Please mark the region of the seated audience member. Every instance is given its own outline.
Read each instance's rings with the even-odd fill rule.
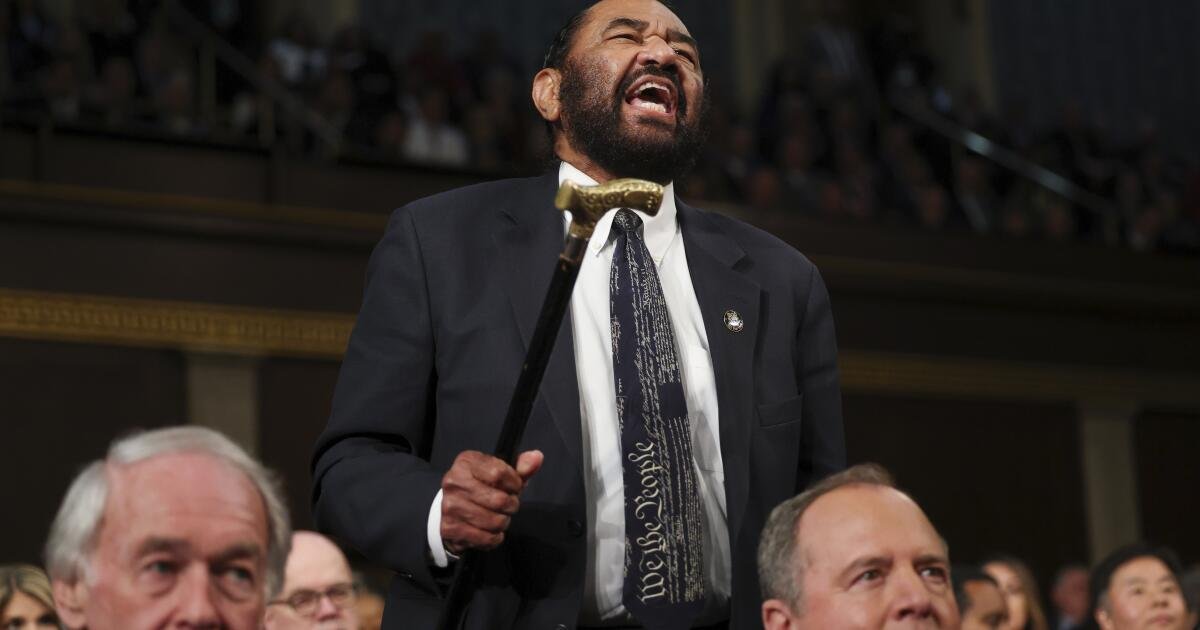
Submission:
[[[385,606],[384,598],[376,591],[367,585],[361,575],[356,575],[357,592],[356,607],[360,625],[360,630],[380,630],[382,625],[382,619]]]
[[[1101,630],[1140,630],[1144,628],[1153,628],[1161,630],[1184,630],[1190,620],[1180,586],[1181,567],[1174,553],[1167,549],[1139,543],[1120,548],[1110,554],[1092,569],[1089,586],[1093,620]]]
[[[40,568],[28,565],[12,565],[0,566],[0,630],[55,630],[59,628],[57,616],[54,611],[54,602],[51,588],[48,578]]]
[[[261,624],[267,600],[280,589],[291,536],[288,514],[272,475],[230,440],[210,429],[190,425],[143,432],[114,441],[104,459],[91,463],[74,479],[54,520],[46,547],[46,558],[60,618],[68,628],[136,630],[171,627],[201,627],[254,630]]]
[[[1181,576],[1181,583],[1184,593],[1185,602],[1187,603],[1189,614],[1189,622],[1184,627],[1200,630],[1200,565],[1195,565]]]
[[[995,579],[1005,594],[1009,617],[1005,630],[1048,630],[1046,618],[1040,603],[1039,590],[1031,571],[1022,561],[1010,556],[997,556],[983,564],[983,570]]]
[[[287,561],[283,588],[278,598],[269,603],[264,620],[264,630],[295,630],[320,628],[330,630],[358,630],[360,626],[355,605],[356,588],[348,562],[339,548],[328,538],[311,531],[296,531],[292,538],[292,547]]]
[[[908,496],[896,488],[888,473],[876,464],[858,465],[828,478],[775,508],[767,521],[758,550],[758,568],[763,595],[762,616],[766,630],[815,630],[880,629],[895,626],[930,628],[958,628],[959,619],[951,585],[947,546],[919,506]]]
[[[1006,601],[998,583],[988,574],[973,566],[954,566],[953,571],[952,582],[954,586],[954,593],[962,621],[961,630],[999,630],[1007,625],[1008,617]]]
[[[1056,615],[1055,630],[1073,630],[1083,624],[1087,617],[1088,611],[1088,569],[1082,564],[1071,564],[1060,569],[1056,575],[1051,591],[1051,600],[1055,608]]]

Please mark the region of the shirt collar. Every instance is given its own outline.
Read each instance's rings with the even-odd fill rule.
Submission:
[[[676,216],[677,212],[673,184],[669,183],[664,188],[663,199],[658,213],[652,217],[639,210],[632,209],[643,220],[643,237],[650,252],[656,263],[661,263],[675,236],[677,225]],[[616,208],[607,212],[598,220],[588,247],[589,253],[597,256],[608,242],[611,224]],[[596,181],[572,165],[564,161],[560,165],[558,178],[560,186],[564,181],[571,181],[582,186],[597,185]]]

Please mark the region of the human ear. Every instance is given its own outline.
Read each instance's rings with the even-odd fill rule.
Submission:
[[[1108,610],[1101,608],[1094,613],[1095,620],[1102,630],[1114,630],[1115,627]]]
[[[541,117],[546,121],[552,123],[558,122],[561,115],[561,105],[559,93],[561,81],[561,74],[557,69],[549,68],[543,68],[534,77],[532,87],[532,100]]]
[[[56,610],[60,620],[65,627],[75,629],[83,628],[86,624],[86,618],[84,612],[88,597],[88,590],[82,579],[77,579],[71,583],[61,580],[54,580],[52,584]]]
[[[790,630],[795,628],[792,609],[788,604],[778,599],[770,599],[763,602],[761,611],[764,630]]]

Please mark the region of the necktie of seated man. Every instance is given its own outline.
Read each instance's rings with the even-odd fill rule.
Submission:
[[[622,452],[625,517],[624,607],[648,630],[689,629],[704,605],[705,589],[702,543],[702,508],[693,461],[689,421],[672,325],[654,262],[639,231],[643,222],[633,211],[622,209],[614,217],[612,228],[616,236],[610,279],[610,297],[614,376]]]

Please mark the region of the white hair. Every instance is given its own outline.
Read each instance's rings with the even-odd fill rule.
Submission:
[[[288,511],[275,475],[251,457],[239,446],[217,431],[199,426],[180,426],[136,433],[112,442],[105,458],[88,464],[75,479],[68,490],[51,528],[45,550],[46,566],[51,579],[73,582],[82,578],[91,580],[89,558],[95,547],[109,491],[108,467],[127,465],[172,453],[198,453],[211,456],[247,476],[261,495],[268,518],[267,567],[265,585],[267,598],[276,594],[282,586],[285,565],[291,542],[291,529]]]

